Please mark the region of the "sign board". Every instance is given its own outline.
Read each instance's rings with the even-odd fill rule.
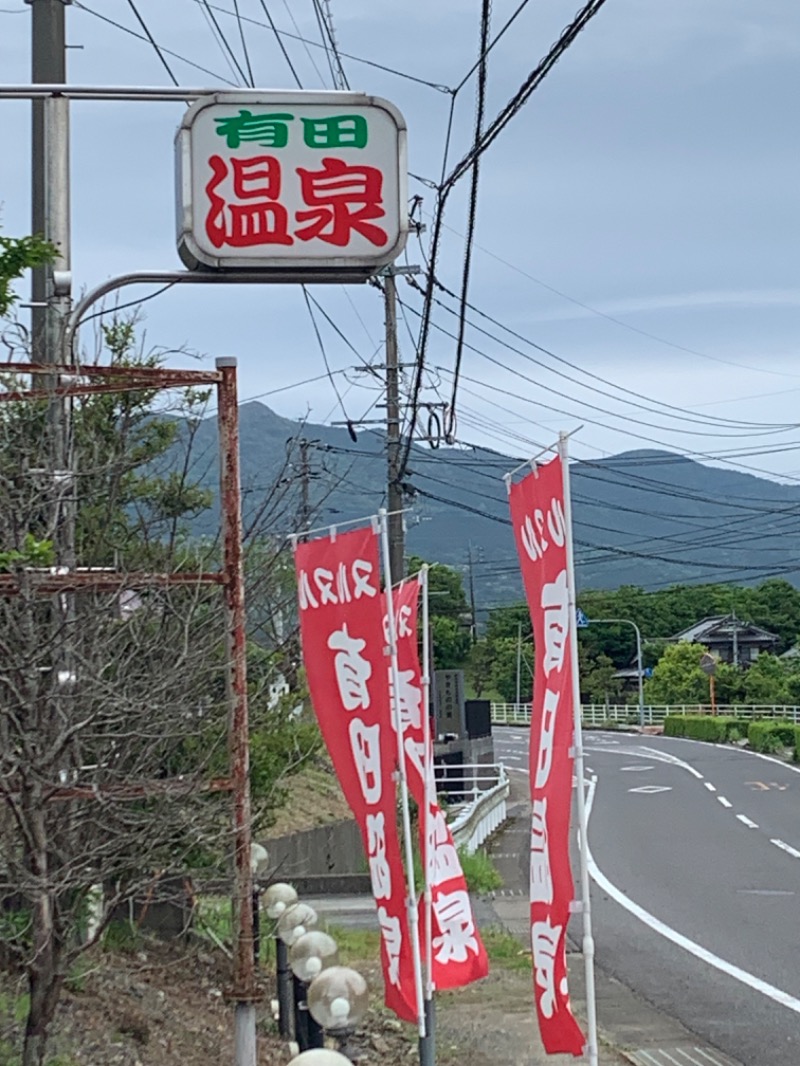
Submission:
[[[263,271],[275,281],[326,281],[363,280],[394,260],[403,250],[407,235],[406,126],[400,111],[383,99],[350,92],[253,92],[214,93],[196,102],[187,111],[176,136],[178,252],[189,269]]]
[[[464,672],[460,670],[436,670],[434,676],[435,735],[440,738],[449,734],[460,738],[466,735],[465,718]]]

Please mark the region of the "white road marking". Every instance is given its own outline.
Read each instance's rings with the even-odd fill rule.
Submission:
[[[664,761],[677,765],[686,770],[696,778],[703,781],[704,775],[689,764],[678,758],[661,751],[647,747],[643,747],[642,750],[649,753],[653,757],[659,758]]]
[[[732,808],[732,803],[723,796],[717,796],[718,801],[723,807],[728,808]]]
[[[771,839],[771,843],[780,849],[784,851],[793,857],[800,859],[800,851],[792,847],[781,840],[777,839]]]
[[[705,781],[704,784],[707,789],[712,792],[716,792],[716,788],[712,783]]]
[[[800,766],[794,765],[776,757],[738,747],[734,745],[721,745],[726,752],[736,752],[744,755],[758,758],[775,764],[796,773],[800,773]],[[698,741],[687,738],[679,738],[676,737],[668,739],[689,744],[696,744],[708,747],[708,742]]]
[[[654,769],[653,765],[633,765],[629,766],[625,766],[620,768],[620,772],[639,772],[648,771]]]
[[[673,790],[671,786],[666,786],[648,785],[634,788],[628,789],[629,794],[630,793],[644,794],[651,795],[665,792]]]
[[[736,891],[740,894],[776,897],[790,897],[795,895],[795,891],[785,890],[757,889],[740,889]]]
[[[758,824],[754,822],[746,816],[742,814],[739,814],[735,817],[740,821],[746,826],[753,829],[759,829]]]
[[[594,859],[587,839],[586,856],[590,875],[599,888],[625,909],[654,931],[699,959],[734,979],[796,1013],[800,1014],[800,1000],[723,959],[672,928],[634,902],[602,873]],[[587,798],[587,824],[591,814],[597,783],[596,779],[590,782]],[[795,854],[800,858],[800,851]],[[777,845],[779,841],[771,841]]]

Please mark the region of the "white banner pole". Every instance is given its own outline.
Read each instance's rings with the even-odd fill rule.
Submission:
[[[585,1050],[590,1066],[598,1066],[598,1045],[594,962],[595,946],[592,929],[590,890],[587,849],[587,817],[584,787],[584,760],[581,713],[579,667],[576,622],[576,598],[570,484],[568,458],[567,435],[563,433],[559,435],[558,453],[561,460],[564,498],[564,514],[567,533],[567,579],[568,583],[570,632],[570,652],[572,669],[575,765],[575,775],[577,782],[576,800],[579,834],[581,909],[583,924],[582,948],[585,967],[586,1003],[588,1044]]]
[[[398,750],[398,775],[399,779],[406,867],[408,923],[411,940],[419,1033],[421,1037],[426,1036],[424,998],[417,901],[414,879],[413,850],[403,730],[399,702],[399,677],[396,623],[392,590],[388,530],[387,509],[381,509],[379,513],[381,541],[384,571],[386,576],[385,591],[392,688],[391,705]]]
[[[420,1055],[420,1066],[433,1066],[436,1058],[434,1038],[435,1029],[434,1000],[435,985],[433,977],[432,924],[432,885],[433,881],[431,837],[431,809],[436,797],[430,714],[430,691],[431,651],[429,628],[429,568],[427,564],[422,566],[419,575],[420,589],[422,596],[422,674],[421,678],[423,719],[423,759],[424,775],[423,852],[422,858],[424,875],[424,936],[425,956],[424,960],[426,1041]]]
[[[419,577],[422,595],[422,624],[423,640],[422,663],[423,723],[424,761],[425,775],[424,848],[423,865],[425,876],[424,906],[425,910],[425,935],[426,999],[431,1000],[434,989],[432,969],[432,881],[430,865],[432,857],[430,846],[430,812],[435,796],[434,768],[431,736],[429,699],[430,691],[429,591],[428,576],[428,565],[421,568]]]

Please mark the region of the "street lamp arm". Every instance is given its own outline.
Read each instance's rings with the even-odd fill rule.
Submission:
[[[611,618],[613,619],[587,619],[587,625],[600,624],[623,624],[632,626],[635,632],[636,642],[639,720],[640,727],[644,727],[645,722],[644,707],[643,676],[642,645],[641,631],[637,623],[630,619]]]

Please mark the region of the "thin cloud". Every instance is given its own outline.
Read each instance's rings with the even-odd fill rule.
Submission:
[[[529,317],[535,321],[567,321],[589,318],[596,313],[607,315],[624,315],[647,314],[665,310],[676,311],[701,311],[722,307],[736,307],[749,310],[768,307],[800,307],[800,290],[788,289],[767,290],[704,290],[686,293],[677,293],[594,302],[592,307],[571,307],[537,312]]]

